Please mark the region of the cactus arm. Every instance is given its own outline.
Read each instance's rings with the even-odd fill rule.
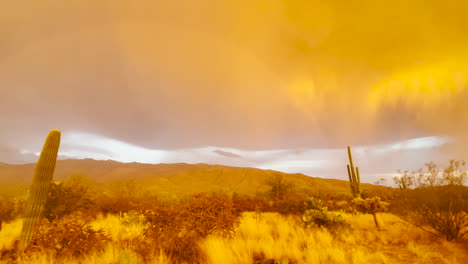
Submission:
[[[356,171],[357,179],[356,186],[357,194],[360,195],[361,193],[360,180],[360,176],[359,169],[356,165]]]
[[[357,180],[356,179],[354,164],[353,162],[351,150],[349,145],[347,148],[348,152],[348,156],[350,164],[348,165],[350,165],[351,173],[353,181]]]
[[[350,167],[348,164],[347,167],[348,176],[350,184],[351,192],[354,193],[354,187],[351,173],[350,168]]]
[[[19,246],[20,250],[24,250],[28,245],[32,238],[33,231],[43,212],[47,198],[49,187],[52,180],[57,158],[61,134],[59,130],[53,130],[49,132],[43,147],[43,148],[35,168],[33,178],[32,184],[26,207],[25,218],[22,229]]]
[[[351,166],[347,165],[347,169],[349,181],[352,182],[352,178],[351,174],[350,167]]]
[[[359,169],[360,168],[356,167],[357,182],[357,184],[360,184],[360,176]]]

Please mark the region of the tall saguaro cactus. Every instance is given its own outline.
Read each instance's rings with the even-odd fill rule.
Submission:
[[[43,148],[35,168],[33,179],[26,207],[25,215],[19,245],[19,250],[24,250],[28,245],[31,240],[34,229],[44,210],[45,204],[47,200],[48,192],[50,184],[52,181],[54,172],[60,143],[61,133],[59,130],[53,130],[49,132],[43,147]]]
[[[349,160],[350,164],[347,165],[348,176],[349,178],[351,191],[353,195],[354,198],[360,197],[362,190],[360,186],[360,176],[358,167],[354,167],[351,151],[350,147],[349,146],[347,147]]]

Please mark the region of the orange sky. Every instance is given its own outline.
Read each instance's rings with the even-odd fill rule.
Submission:
[[[40,145],[45,132],[52,128],[96,134],[151,148],[165,149],[212,146],[252,149],[303,148],[329,148],[360,144],[374,144],[425,136],[451,136],[457,138],[457,144],[448,147],[447,157],[465,158],[468,154],[468,34],[468,2],[463,0],[434,0],[358,1],[240,0],[114,1],[14,1],[0,0],[0,123],[0,146],[11,148]]]

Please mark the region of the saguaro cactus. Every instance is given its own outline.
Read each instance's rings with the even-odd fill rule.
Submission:
[[[351,191],[353,195],[353,197],[360,197],[362,191],[360,185],[360,176],[358,167],[354,167],[351,151],[350,147],[349,146],[347,147],[349,160],[350,164],[347,165],[348,176],[349,178]]]
[[[47,199],[49,187],[53,177],[60,143],[61,132],[58,130],[53,130],[49,132],[34,171],[33,179],[26,207],[25,215],[20,239],[19,244],[19,249],[24,250],[28,245],[31,240],[34,229],[39,219],[42,215]]]

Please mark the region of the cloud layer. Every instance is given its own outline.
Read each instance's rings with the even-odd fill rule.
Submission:
[[[284,149],[257,151],[229,148],[209,147],[188,149],[162,150],[143,148],[120,141],[91,134],[75,132],[64,134],[58,158],[65,159],[71,158],[76,159],[91,158],[99,160],[114,160],[122,162],[158,163],[204,163],[275,170],[290,173],[303,173],[310,176],[342,179],[346,179],[346,173],[345,166],[348,162],[346,149]],[[392,175],[395,175],[398,169],[416,169],[422,167],[427,161],[440,159],[441,147],[451,143],[450,137],[424,137],[389,144],[366,146],[358,146],[353,149],[355,162],[361,167],[362,182],[373,182],[383,177],[390,181]],[[20,151],[31,159],[32,163],[40,153],[28,150]]]
[[[319,149],[342,148],[348,145],[372,146],[424,137],[451,137],[456,143],[441,146],[441,159],[468,159],[468,50],[468,2],[460,0],[438,1],[414,1],[398,0],[387,3],[379,1],[294,1],[268,0],[134,1],[62,1],[47,0],[38,2],[11,1],[0,8],[0,22],[3,26],[0,36],[0,146],[9,151],[0,151],[0,159],[18,161],[23,157],[14,157],[21,150],[38,150],[48,130],[55,128],[65,131],[78,131],[126,142],[136,147],[153,150],[156,157],[163,151],[200,149],[215,145],[212,155],[222,154],[229,160],[228,149],[240,149],[251,152],[284,149]],[[77,138],[82,147],[93,148],[100,146],[83,142],[90,139]],[[420,150],[410,157],[416,162],[425,154]],[[232,152],[245,158],[244,153]]]

